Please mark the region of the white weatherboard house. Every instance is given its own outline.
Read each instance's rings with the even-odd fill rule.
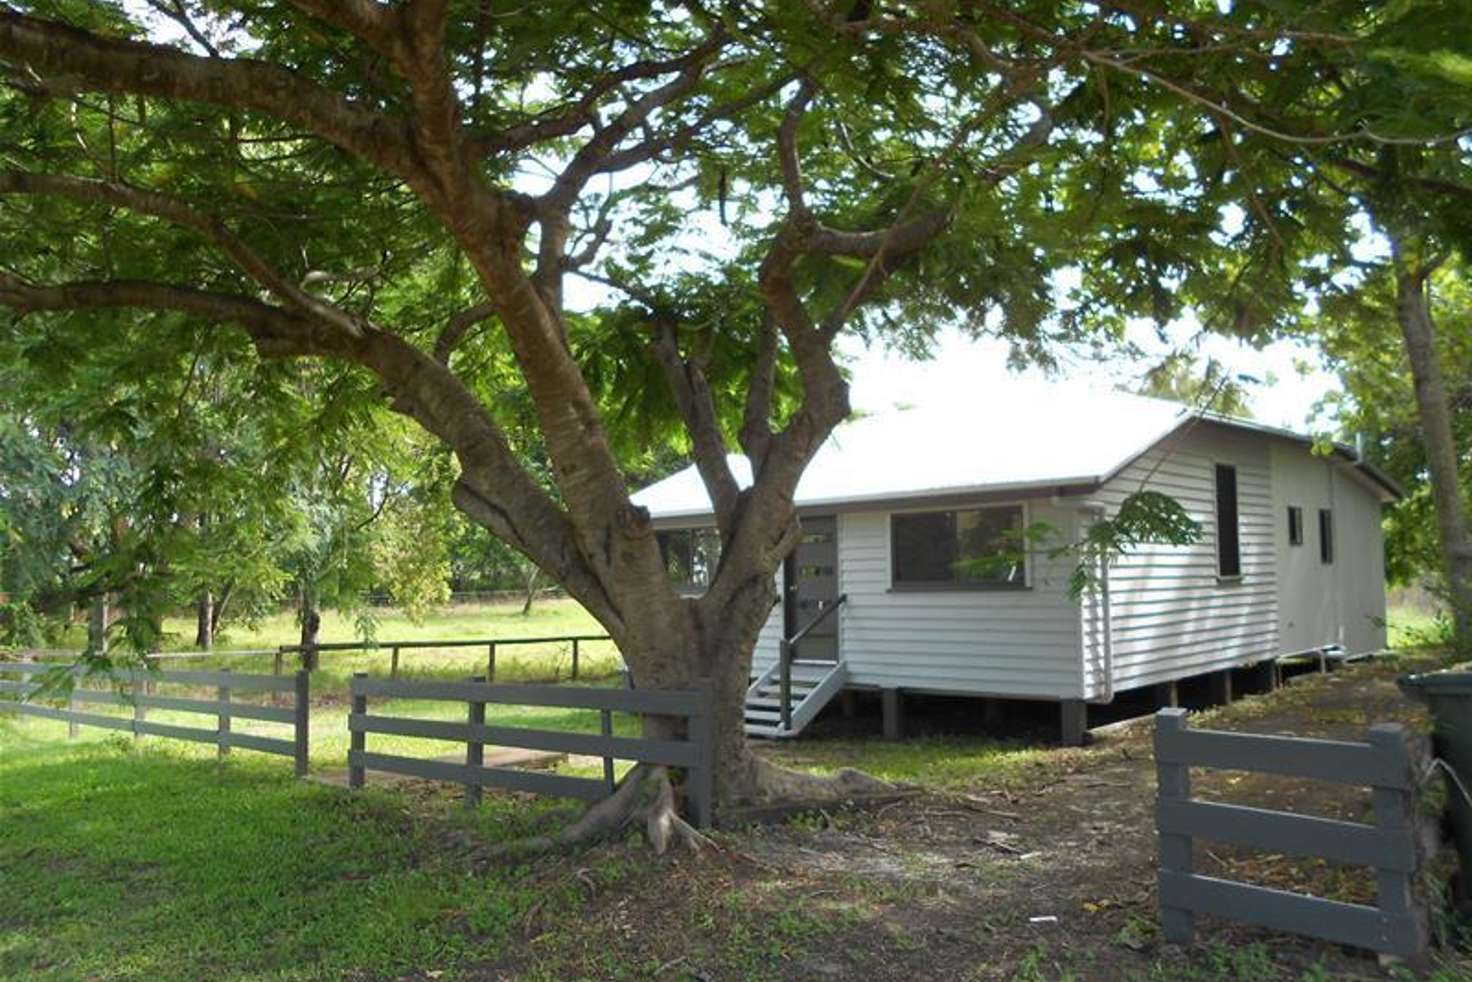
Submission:
[[[1240,419],[1198,414],[1176,403],[1078,388],[1009,385],[978,393],[971,402],[868,416],[841,426],[813,459],[796,493],[804,539],[783,567],[781,596],[757,646],[747,713],[748,733],[793,736],[845,687],[881,691],[888,730],[897,730],[901,692],[1058,701],[1064,741],[1082,740],[1090,703],[1110,703],[1118,693],[1155,685],[1163,699],[1173,699],[1177,680],[1212,674],[1215,689],[1229,698],[1232,670],[1270,666],[1279,656],[1317,651],[1374,652],[1386,644],[1381,508],[1400,493],[1393,483],[1342,445],[1318,454],[1306,436]],[[1069,596],[1068,579],[1078,560],[1034,541],[1021,563],[964,562],[996,555],[1018,530],[1047,522],[1058,540],[1076,541],[1086,528],[1142,487],[1172,495],[1204,527],[1200,541],[1188,546],[1143,546],[1114,562],[1079,601]],[[659,528],[672,575],[696,591],[714,569],[719,547],[707,494],[693,467],[635,494]],[[787,712],[782,711],[779,661],[785,638],[792,662]],[[749,461],[733,456],[737,478],[749,483]]]

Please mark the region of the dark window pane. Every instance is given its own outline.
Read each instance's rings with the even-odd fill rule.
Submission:
[[[1239,576],[1241,572],[1240,541],[1239,535],[1236,467],[1218,464],[1215,469],[1216,483],[1216,516],[1219,575],[1224,576]]]
[[[893,580],[897,584],[959,584],[1021,586],[1025,584],[1024,544],[1022,540],[1023,510],[1021,506],[1002,507],[926,513],[898,514],[892,517]]]
[[[1325,564],[1330,564],[1334,562],[1333,520],[1332,511],[1328,509],[1320,509],[1318,514],[1319,520],[1319,527],[1321,562]]]
[[[1303,519],[1302,508],[1298,506],[1288,506],[1288,525],[1289,545],[1298,546],[1303,544]]]
[[[949,512],[893,515],[894,578],[896,582],[947,582],[954,578],[953,564],[956,557],[955,549],[954,514]]]
[[[958,546],[958,578],[969,581],[1013,585],[1021,585],[1024,581],[1024,559],[1022,538],[1022,507],[1015,506],[960,512],[956,514]]]

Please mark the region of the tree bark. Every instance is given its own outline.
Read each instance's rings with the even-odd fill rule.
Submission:
[[[524,603],[521,612],[523,616],[530,615],[538,591],[540,576],[540,571],[533,565],[526,575]]]
[[[1461,488],[1457,452],[1452,425],[1450,402],[1436,347],[1436,331],[1430,305],[1429,270],[1414,268],[1401,258],[1397,247],[1396,267],[1397,315],[1411,369],[1443,559],[1447,603],[1452,609],[1455,649],[1462,654],[1472,651],[1472,538]]]
[[[317,646],[321,622],[320,612],[317,608],[314,591],[309,586],[303,586],[300,591],[300,606],[299,610],[300,628],[300,645],[302,649],[302,666],[309,671],[315,671],[319,666],[319,652]]]
[[[105,654],[108,648],[107,629],[109,617],[109,607],[107,595],[103,593],[92,597],[90,605],[88,627],[88,649],[97,654]]]
[[[210,626],[212,638],[218,635],[229,602],[234,592],[234,582],[228,582],[222,590],[218,598],[212,605]]]
[[[213,646],[215,619],[214,614],[215,603],[212,593],[207,590],[202,592],[196,603],[196,633],[195,644],[198,649],[204,651],[211,650]]]

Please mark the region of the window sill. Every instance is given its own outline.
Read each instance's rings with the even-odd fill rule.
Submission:
[[[887,592],[893,594],[935,593],[1012,593],[1029,591],[1033,589],[1030,584],[969,584],[926,583],[922,584],[892,584]]]
[[[1218,574],[1216,582],[1220,585],[1239,585],[1243,583],[1244,578],[1241,574],[1231,575],[1224,575]]]

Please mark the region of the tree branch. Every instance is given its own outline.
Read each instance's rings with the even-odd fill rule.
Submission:
[[[191,55],[166,46],[105,38],[71,26],[22,15],[0,5],[0,57],[29,65],[35,72],[65,75],[89,90],[133,93],[259,110],[307,130],[412,182],[419,178],[419,166],[409,151],[407,123],[341,96],[282,66],[249,59],[218,59]]]
[[[752,368],[752,378],[746,395],[740,441],[752,465],[754,480],[762,473],[772,438],[771,420],[775,391],[776,364],[779,349],[777,328],[770,311],[764,311],[759,335],[757,356]]]
[[[740,491],[727,460],[727,446],[716,414],[715,401],[700,367],[681,356],[674,320],[656,314],[651,347],[660,364],[691,439],[696,465],[712,501],[718,526],[724,538],[730,535]]]
[[[299,313],[241,296],[137,280],[87,281],[48,286],[34,285],[12,274],[0,270],[0,304],[23,314],[32,312],[124,308],[176,311],[218,322],[233,323],[244,329],[263,355],[276,357],[311,354],[329,347],[327,335],[316,321]]]
[[[434,358],[442,364],[447,364],[450,356],[469,329],[478,323],[494,315],[495,311],[494,305],[489,302],[485,302],[461,311],[453,317],[439,335],[434,346]]]
[[[280,299],[354,337],[363,333],[363,323],[353,315],[306,293],[282,275],[244,242],[228,230],[220,220],[207,215],[176,199],[121,183],[47,174],[37,174],[18,171],[0,171],[0,195],[15,194],[60,196],[79,201],[103,203],[152,216],[195,231],[214,243],[231,258],[241,270]]]

